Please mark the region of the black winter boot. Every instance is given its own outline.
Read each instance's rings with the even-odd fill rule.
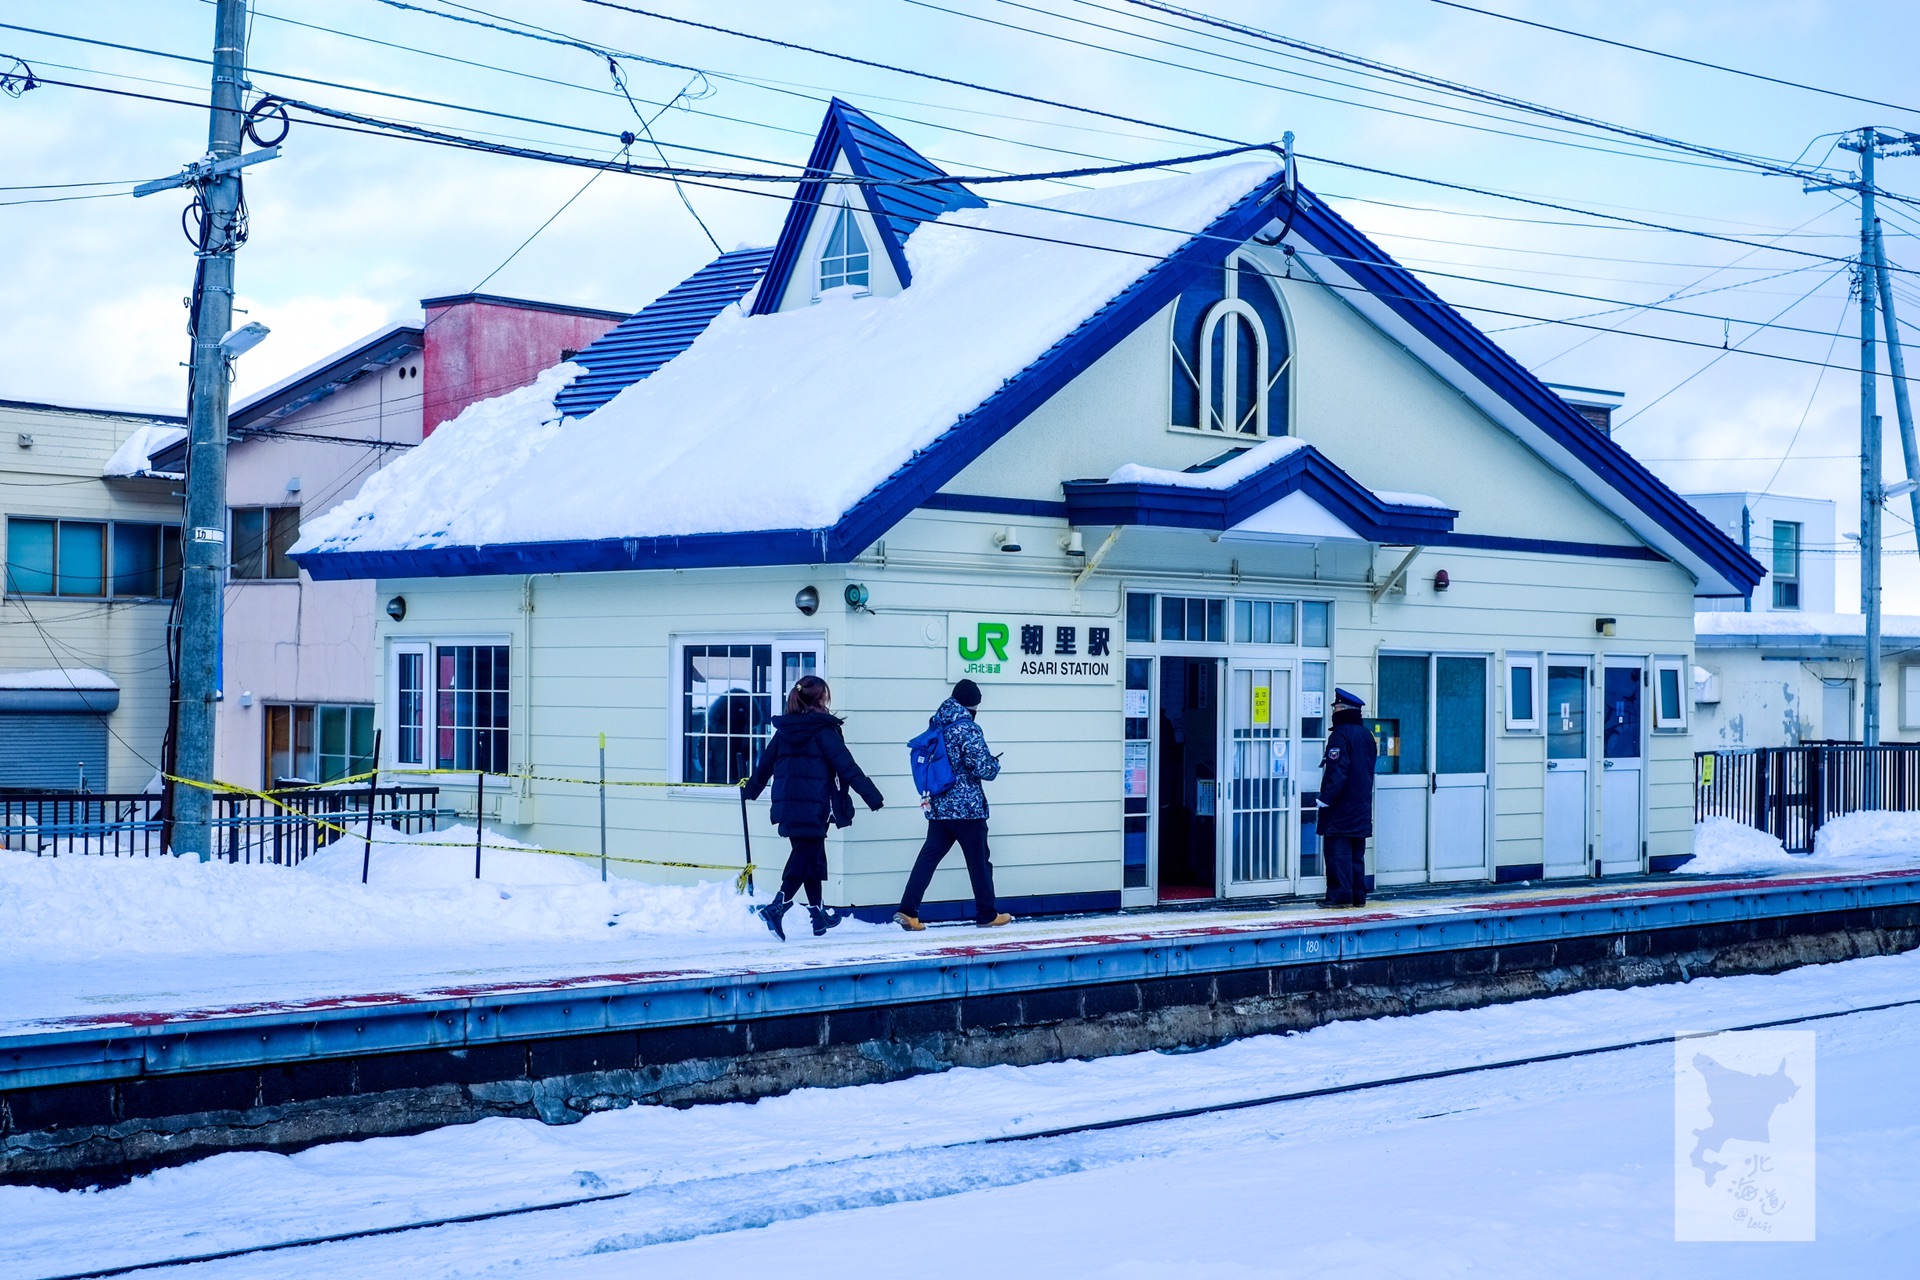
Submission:
[[[756,910],[771,932],[783,941],[786,940],[782,921],[784,916],[794,903],[783,893],[777,893],[769,903]]]
[[[813,936],[822,936],[830,929],[837,926],[845,918],[842,914],[830,908],[810,905],[808,909],[811,920]]]

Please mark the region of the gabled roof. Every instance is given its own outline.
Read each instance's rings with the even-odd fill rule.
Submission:
[[[1226,249],[1287,217],[1277,168],[1261,161],[1075,194],[1041,205],[973,207],[950,196],[907,245],[895,233],[908,214],[878,187],[863,188],[918,280],[895,297],[825,298],[816,306],[769,314],[794,263],[821,183],[797,196],[749,317],[722,313],[677,357],[563,430],[548,431],[545,406],[488,413],[485,430],[539,437],[497,483],[477,485],[468,451],[490,447],[480,436],[444,453],[424,446],[381,475],[429,496],[384,511],[370,488],[309,526],[297,558],[314,577],[429,576],[851,561],[1043,403],[1219,263]],[[1262,481],[1344,505],[1343,523],[1400,540],[1516,550],[1674,560],[1693,573],[1703,593],[1746,594],[1765,574],[1760,564],[1324,203],[1301,188],[1288,237],[1306,264],[1360,312],[1620,520],[1644,545],[1599,548],[1440,530],[1434,508],[1378,500],[1312,453]],[[809,164],[823,170],[844,145],[851,164],[874,171],[866,119],[836,100]],[[1169,513],[1193,500],[1143,486],[1129,497],[1134,513]]]
[[[1312,520],[1312,532],[1376,542],[1411,545],[1439,543],[1452,528],[1458,512],[1417,495],[1375,494],[1325,457],[1315,447],[1293,438],[1271,440],[1207,471],[1171,473],[1135,466],[1124,467],[1107,480],[1080,480],[1064,483],[1069,522],[1082,526],[1127,525],[1190,528],[1224,532],[1246,524],[1288,498],[1309,499],[1323,518]],[[1257,528],[1259,533],[1280,533],[1281,526]]]
[[[690,346],[724,308],[738,301],[763,275],[774,250],[764,247],[740,249],[721,255],[581,351],[573,359],[588,370],[556,396],[554,406],[562,415],[580,417],[596,410],[628,386],[649,375]]]
[[[296,557],[316,577],[427,576],[850,561],[1070,381],[1217,265],[1225,245],[1245,239],[1273,219],[1278,167],[1261,161],[1069,195],[1047,204],[957,210],[921,227],[912,242],[920,277],[898,296],[841,298],[770,316],[722,314],[683,354],[586,417],[550,429],[551,408],[526,400],[510,413],[497,401],[474,406],[473,430],[441,431],[306,528]],[[510,469],[485,462],[520,448]]]
[[[242,400],[229,414],[229,430],[236,433],[251,427],[265,427],[322,399],[372,371],[386,367],[423,347],[423,327],[415,324],[392,324]]]
[[[807,163],[806,174],[832,174],[836,158],[843,155],[853,175],[873,182],[859,187],[901,287],[911,284],[911,270],[903,247],[916,228],[950,210],[985,206],[986,202],[956,182],[926,182],[948,177],[942,169],[860,111],[836,97],[831,102]],[[811,180],[798,186],[767,270],[767,281],[756,297],[753,314],[768,314],[778,309],[829,184]],[[920,182],[925,185],[889,185],[904,181]]]

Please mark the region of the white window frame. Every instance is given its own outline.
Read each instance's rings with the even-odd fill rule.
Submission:
[[[1900,667],[1901,715],[1901,728],[1906,729],[1920,728],[1920,663],[1906,663]]]
[[[382,744],[382,755],[392,763],[380,763],[382,770],[402,773],[437,770],[437,724],[436,659],[439,648],[459,646],[507,647],[509,668],[508,770],[514,769],[516,729],[511,700],[514,682],[528,678],[527,673],[514,674],[521,662],[510,635],[497,634],[452,634],[391,640],[387,660],[387,689],[381,725],[387,737]],[[404,762],[399,759],[401,736],[399,685],[400,655],[406,653],[423,654],[422,761]]]
[[[867,283],[857,287],[857,296],[867,296],[872,292],[877,244],[877,236],[872,228],[863,224],[860,213],[843,195],[838,199],[830,200],[820,205],[820,212],[832,215],[823,224],[824,229],[813,257],[813,298],[816,302],[826,290],[823,286],[824,266],[835,228],[841,216],[847,217],[866,245],[867,269]]]
[[[1683,655],[1654,656],[1651,662],[1653,729],[1655,733],[1682,733],[1687,731],[1691,681],[1690,662]],[[1671,671],[1676,682],[1677,715],[1667,716],[1662,705],[1661,692],[1662,674]]]
[[[1269,375],[1256,380],[1255,404],[1250,408],[1237,404],[1238,343],[1223,342],[1224,369],[1219,371],[1227,391],[1227,420],[1212,406],[1213,374],[1212,340],[1216,329],[1227,322],[1229,316],[1251,327],[1262,371],[1270,360],[1271,340],[1255,308],[1239,295],[1239,271],[1243,265],[1266,274],[1254,257],[1237,250],[1223,263],[1223,297],[1209,308],[1201,322],[1197,372],[1189,366],[1176,338],[1170,339],[1169,378],[1178,377],[1182,371],[1195,382],[1198,392],[1198,426],[1169,423],[1169,430],[1215,438],[1261,440],[1269,437],[1272,389],[1290,368],[1293,355],[1290,343],[1287,358]],[[1287,314],[1285,301],[1269,286],[1285,325]]]
[[[1770,608],[1777,611],[1800,611],[1804,609],[1803,575],[1805,525],[1802,521],[1772,520],[1769,529],[1768,575],[1770,586]],[[1778,532],[1784,527],[1793,529],[1792,547],[1793,569],[1791,574],[1781,574],[1777,567],[1779,552]],[[1794,589],[1795,603],[1791,605],[1779,604],[1780,587],[1790,586]]]
[[[1537,735],[1543,732],[1541,675],[1544,667],[1542,653],[1509,651],[1505,655],[1503,679],[1504,731],[1512,735]],[[1529,673],[1531,715],[1523,716],[1517,713],[1517,690],[1516,673],[1523,670]]]
[[[680,685],[686,647],[716,645],[744,646],[769,645],[777,682],[785,653],[812,653],[814,658],[813,674],[826,678],[827,639],[824,631],[801,632],[713,633],[674,634],[668,647],[668,669],[666,674],[669,726],[665,775],[678,794],[732,800],[733,792],[707,785],[687,784],[683,776],[684,747],[687,730],[684,691]],[[783,714],[786,689],[773,689],[773,715]]]

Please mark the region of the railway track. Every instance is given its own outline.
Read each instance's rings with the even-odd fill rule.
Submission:
[[[938,1151],[1043,1141],[1087,1133],[1124,1129],[1433,1081],[1629,1051],[1671,1043],[1678,1038],[1703,1038],[1726,1033],[1767,1030],[1920,1005],[1920,997],[1738,1025],[1676,1036],[1671,1034],[1303,1089],[1008,1134],[936,1144],[919,1150]],[[375,1227],[46,1276],[39,1280],[95,1280],[394,1235],[544,1213],[630,1198],[658,1188],[645,1187]]]

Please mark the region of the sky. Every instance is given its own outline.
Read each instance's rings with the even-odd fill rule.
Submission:
[[[255,90],[550,151],[611,158],[623,130],[650,132],[674,164],[769,172],[802,164],[829,95],[848,99],[954,173],[1025,172],[1172,158],[1295,132],[1303,180],[1547,380],[1624,392],[1616,438],[1680,491],[1766,490],[1836,499],[1840,530],[1858,529],[1859,325],[1844,258],[1858,251],[1858,211],[1845,193],[1803,191],[1801,181],[1465,100],[1122,0],[630,0],[635,8],[1131,118],[1130,123],[703,29],[582,0],[270,0],[255,7],[248,61]],[[471,290],[634,311],[725,248],[772,243],[784,209],[780,187],[735,190],[475,153],[301,122],[277,159],[248,170],[251,237],[237,258],[237,305],[273,335],[238,363],[235,394],[242,397],[392,321],[418,320],[420,298]],[[177,191],[134,200],[130,183],[164,175],[205,151],[212,0],[0,0],[0,75],[18,57],[49,83],[0,104],[0,398],[181,409],[191,264]],[[1609,123],[1742,155],[1851,168],[1835,134],[1867,124],[1920,130],[1920,91],[1908,62],[1920,10],[1896,3],[1476,0],[1484,8],[1894,105],[1873,105],[1614,48],[1425,0],[1198,0],[1207,14]],[[1920,559],[1903,500],[1886,519],[1888,608],[1920,614]],[[1889,259],[1920,268],[1920,206],[1882,202]],[[1846,540],[1808,552],[1836,557],[1840,609],[1858,609],[1858,552]],[[1881,186],[1920,196],[1920,157],[1882,161]],[[1904,474],[1889,385],[1881,381],[1890,481]],[[1569,214],[1414,180],[1421,177],[1587,210]],[[1071,187],[1042,180],[993,188],[1001,198],[1038,199]],[[1896,307],[1920,324],[1920,284],[1898,276]],[[604,58],[581,45],[614,52],[633,102],[619,92]],[[1592,213],[1656,222],[1679,232],[1629,227]]]

